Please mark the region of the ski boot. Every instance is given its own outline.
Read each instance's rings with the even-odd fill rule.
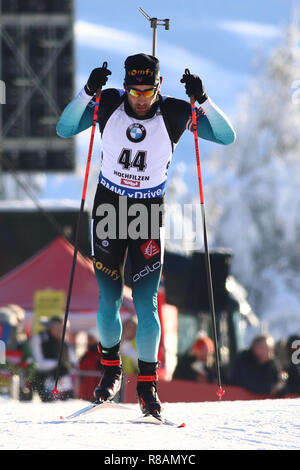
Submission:
[[[119,351],[120,343],[115,346],[111,348],[103,348],[99,343],[98,349],[101,354],[101,362],[103,369],[103,374],[97,386],[94,391],[94,396],[97,402],[110,401],[114,398],[119,391],[121,387],[122,379],[122,375],[121,360]]]
[[[140,408],[144,416],[151,415],[158,419],[161,419],[160,413],[161,411],[161,404],[158,397],[156,384],[157,380],[157,376],[156,371],[158,367],[158,362],[150,363],[138,360],[138,364],[140,373],[138,376],[137,389],[137,396]]]

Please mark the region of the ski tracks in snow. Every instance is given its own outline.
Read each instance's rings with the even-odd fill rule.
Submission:
[[[130,423],[129,421],[141,415],[137,404],[128,405],[130,410],[104,409],[71,421],[61,421],[59,417],[73,412],[85,405],[83,401],[75,400],[46,404],[38,402],[28,403],[21,403],[0,398],[0,450],[18,449],[23,450],[129,450],[300,450],[300,428],[299,419],[300,399],[282,399],[251,401],[227,401],[192,403],[163,403],[163,416],[173,421],[182,421],[186,423],[186,428],[175,428],[144,423]]]

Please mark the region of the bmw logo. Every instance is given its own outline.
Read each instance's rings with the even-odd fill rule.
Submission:
[[[146,130],[144,126],[138,123],[133,123],[135,124],[130,125],[127,130],[126,133],[127,137],[131,142],[138,143],[142,141],[145,138],[146,134]]]

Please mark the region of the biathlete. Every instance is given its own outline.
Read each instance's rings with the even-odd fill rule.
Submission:
[[[137,397],[143,413],[160,416],[161,406],[157,391],[158,351],[161,329],[157,308],[157,295],[163,263],[164,231],[163,206],[168,170],[174,151],[185,129],[192,130],[191,107],[188,101],[161,95],[161,78],[158,58],[141,53],[126,58],[123,89],[108,88],[102,91],[98,119],[102,142],[101,168],[93,206],[91,238],[95,275],[99,286],[100,296],[97,318],[103,374],[94,394],[97,401],[112,400],[120,388],[122,376],[120,349],[122,326],[119,312],[122,302],[124,279],[124,263],[129,253],[132,272],[132,294],[138,321],[136,340],[138,358]],[[235,141],[235,132],[229,120],[207,95],[199,76],[185,73],[180,81],[185,84],[187,96],[196,98],[200,106],[197,111],[197,125],[199,137],[219,144],[228,145]],[[57,125],[57,135],[66,138],[73,136],[92,126],[96,91],[104,86],[111,72],[103,66],[92,71],[85,86],[64,110]],[[114,213],[115,217],[108,216]]]

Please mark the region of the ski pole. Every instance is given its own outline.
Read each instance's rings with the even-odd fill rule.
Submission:
[[[211,271],[210,258],[207,237],[206,220],[205,216],[204,199],[200,159],[200,153],[198,139],[197,120],[195,104],[195,99],[192,95],[190,99],[192,119],[192,128],[194,136],[196,158],[199,189],[202,220],[205,251],[205,259],[208,288],[209,305],[213,324],[213,330],[215,350],[218,385],[217,396],[221,399],[225,392],[222,387],[220,369],[220,365],[218,345],[217,335],[216,318],[214,303],[213,288]],[[190,76],[190,71],[186,69],[185,74]]]
[[[80,208],[77,223],[75,241],[73,258],[70,278],[67,297],[62,334],[59,353],[58,362],[55,379],[54,387],[51,392],[55,398],[59,393],[57,387],[61,365],[64,342],[68,317],[73,284],[78,251],[79,237],[80,232],[81,220],[84,208],[89,174],[95,131],[98,115],[100,101],[101,95],[101,88],[99,88],[96,93],[95,105],[94,109],[91,133],[86,167],[83,188]],[[107,62],[103,62],[102,68],[107,68]]]

